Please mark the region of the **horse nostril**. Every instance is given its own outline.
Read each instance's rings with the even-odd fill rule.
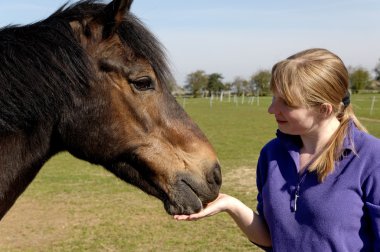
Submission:
[[[220,187],[222,183],[222,179],[221,170],[219,163],[216,163],[214,166],[214,167],[207,180],[208,180],[209,184]]]
[[[215,181],[218,186],[221,186],[222,182],[222,179],[221,168],[218,162],[215,166],[214,173]]]

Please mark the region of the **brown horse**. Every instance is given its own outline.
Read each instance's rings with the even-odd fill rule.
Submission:
[[[168,89],[168,82],[172,80],[161,46],[154,37],[129,10],[133,0],[115,0],[107,5],[91,0],[85,0],[69,6],[65,5],[45,20],[25,26],[8,26],[0,29],[0,220],[35,177],[45,162],[58,152],[67,150],[76,157],[101,165],[121,179],[160,199],[169,214],[190,214],[201,210],[203,206],[217,197],[221,182],[221,171],[215,152],[205,136],[179,105]]]

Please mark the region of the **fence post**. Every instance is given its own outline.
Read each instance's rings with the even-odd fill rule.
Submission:
[[[251,105],[253,105],[255,98],[256,97],[252,96],[250,102]]]
[[[370,110],[370,115],[372,115],[374,107],[376,97],[374,96],[373,96]]]

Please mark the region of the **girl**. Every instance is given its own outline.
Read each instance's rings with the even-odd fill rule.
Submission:
[[[326,49],[310,49],[296,54],[278,63],[273,66],[270,86],[274,96],[268,112],[274,115],[278,125],[277,137],[265,145],[261,151],[257,169],[258,204],[256,213],[237,199],[225,194],[221,195],[198,214],[174,216],[178,220],[195,220],[222,212],[227,212],[252,242],[273,251],[380,251],[380,140],[368,134],[354,114],[350,102],[348,72],[340,58]]]

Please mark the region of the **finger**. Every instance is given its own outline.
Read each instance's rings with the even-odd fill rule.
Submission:
[[[205,217],[209,215],[208,214],[206,211],[202,210],[201,212],[189,215],[188,218],[190,220],[197,220]]]
[[[190,216],[188,215],[175,215],[173,216],[175,220],[188,220]]]

